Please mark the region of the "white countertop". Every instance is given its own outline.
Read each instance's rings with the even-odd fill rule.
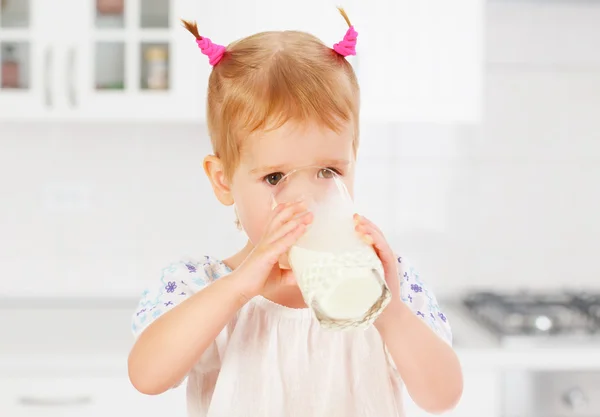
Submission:
[[[478,349],[456,349],[458,355],[464,368],[475,369],[492,369],[496,370],[517,369],[548,370],[600,370],[600,349],[596,347],[560,347],[549,349],[533,348],[518,350],[500,348]]]
[[[598,348],[566,348],[514,350],[500,349],[475,349],[455,348],[465,371],[496,371],[513,369],[550,370],[600,370],[600,352]],[[101,376],[106,375],[127,375],[127,352],[99,354],[56,355],[52,354],[20,354],[0,355],[0,375],[21,375],[29,373],[53,375],[57,373],[75,375],[80,374]]]
[[[2,340],[0,344],[0,374],[22,374],[26,372],[46,373],[65,372],[69,373],[118,374],[126,376],[127,356],[134,340],[130,330],[130,320],[136,305],[136,300],[124,299],[99,299],[95,300],[54,300],[18,302],[14,300],[2,303],[0,333]],[[575,341],[537,347],[530,345],[503,347],[458,307],[450,307],[445,310],[453,328],[456,351],[465,369],[481,370],[524,369],[595,369],[600,370],[600,343],[581,344]]]

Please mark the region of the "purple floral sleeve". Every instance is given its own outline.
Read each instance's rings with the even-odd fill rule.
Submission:
[[[448,343],[452,345],[452,334],[450,325],[447,318],[441,310],[434,294],[426,285],[417,272],[404,258],[398,256],[399,276],[401,283],[401,298],[410,308],[415,314],[423,320],[441,337]]]
[[[163,269],[160,278],[157,283],[142,293],[142,297],[133,316],[132,323],[132,332],[136,338],[155,320],[162,315],[170,310],[196,292],[200,290],[207,285],[211,278],[207,275],[207,271],[202,262],[194,261],[182,261],[174,263]]]

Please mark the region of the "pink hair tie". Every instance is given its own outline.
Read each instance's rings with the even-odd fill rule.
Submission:
[[[201,39],[197,39],[196,41],[201,51],[204,55],[208,56],[210,65],[214,66],[219,63],[223,56],[226,50],[224,46],[212,43],[212,41],[208,38],[204,37]]]
[[[356,55],[356,50],[357,38],[358,34],[352,25],[350,26],[347,31],[342,41],[337,43],[333,46],[334,51],[341,55],[341,56],[346,57],[350,55]]]

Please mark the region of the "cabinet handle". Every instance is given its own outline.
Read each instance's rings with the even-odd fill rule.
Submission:
[[[61,398],[45,398],[27,397],[23,397],[19,398],[19,404],[23,406],[32,407],[70,407],[83,406],[88,405],[92,403],[92,397],[88,396],[79,396],[81,397]]]
[[[77,50],[74,47],[69,50],[68,59],[67,63],[68,67],[66,74],[66,81],[68,88],[68,97],[71,107],[77,107],[76,81],[75,80],[75,71],[77,54]]]
[[[51,87],[52,83],[53,52],[52,46],[51,48],[50,46],[46,48],[45,57],[44,75],[45,91],[45,102],[46,106],[52,108],[53,106],[53,92]]]

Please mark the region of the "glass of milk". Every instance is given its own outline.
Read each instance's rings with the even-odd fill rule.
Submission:
[[[273,189],[273,205],[301,200],[305,201],[314,216],[314,220],[305,233],[280,261],[280,268],[291,268],[307,305],[311,308],[322,327],[332,329],[344,329],[365,328],[372,324],[390,302],[391,294],[385,282],[383,268],[380,260],[372,247],[363,240],[355,230],[353,201],[345,185],[332,169],[320,167],[305,167],[286,174]]]

